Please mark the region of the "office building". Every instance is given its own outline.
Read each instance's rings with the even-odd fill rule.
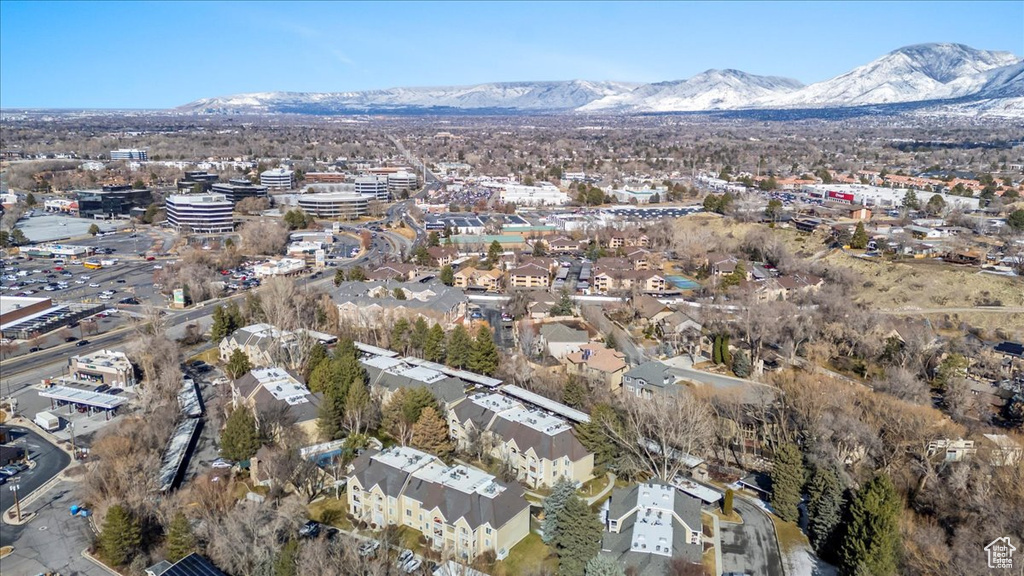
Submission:
[[[569,203],[570,197],[552,184],[543,183],[537,186],[531,186],[507,184],[503,186],[500,192],[500,198],[503,203],[510,203],[525,206],[543,206],[548,205],[559,206]]]
[[[347,173],[339,172],[307,172],[304,177],[305,184],[327,183],[338,184],[347,182],[349,177]]]
[[[236,204],[243,199],[253,197],[267,197],[267,186],[253,184],[245,179],[232,179],[227,183],[216,183],[211,186],[211,192],[218,194],[223,194],[232,204]]]
[[[471,436],[480,436],[485,446],[491,446],[490,454],[498,461],[508,463],[515,469],[519,481],[532,488],[550,487],[560,478],[566,478],[578,484],[593,478],[594,454],[585,449],[576,437],[571,423],[560,417],[535,408],[529,408],[514,399],[495,393],[478,393],[459,403],[449,413],[450,434],[462,448],[468,448]]]
[[[143,162],[148,161],[148,152],[144,149],[119,149],[110,151],[110,160],[128,160],[141,161]]]
[[[265,171],[260,174],[260,184],[272,190],[289,190],[294,188],[295,182],[294,171],[283,168],[277,168]]]
[[[390,194],[396,197],[404,191],[409,192],[418,188],[418,178],[415,173],[405,172],[397,172],[392,174],[387,175],[387,187]]]
[[[355,181],[355,192],[370,199],[374,199],[382,201],[387,201],[389,197],[388,188],[388,182],[386,177],[378,176],[359,177]]]
[[[219,233],[230,232],[234,230],[232,213],[233,205],[223,194],[205,194],[203,195],[173,195],[168,197],[166,201],[166,208],[168,223],[178,231],[189,231],[199,233]]]
[[[184,171],[184,177],[177,182],[177,188],[178,192],[183,194],[196,193],[205,193],[209,192],[214,184],[218,181],[219,177],[217,174],[212,174],[205,171]]]
[[[132,189],[131,186],[125,185],[121,186],[105,186],[99,190],[85,190],[76,192],[77,207],[79,216],[85,218],[108,219],[112,218],[127,217],[133,208],[145,210],[152,202],[152,192],[148,189]]]
[[[358,520],[378,529],[387,526],[405,526],[421,532],[427,543],[434,549],[450,553],[464,560],[470,560],[487,551],[493,552],[498,560],[504,559],[512,548],[530,534],[529,503],[525,500],[523,488],[504,484],[488,473],[463,465],[448,467],[436,457],[409,447],[394,447],[381,452],[370,449],[355,460],[348,478],[348,512]]]
[[[328,192],[320,193],[306,194],[299,196],[297,202],[299,207],[305,212],[322,218],[337,219],[357,219],[362,216],[368,214],[369,201],[373,198],[350,192]]]

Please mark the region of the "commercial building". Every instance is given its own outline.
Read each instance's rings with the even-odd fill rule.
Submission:
[[[211,192],[218,194],[223,194],[232,204],[236,204],[243,199],[253,197],[267,197],[267,186],[253,184],[245,179],[232,179],[227,183],[216,183],[211,186]]]
[[[388,185],[388,181],[387,177],[377,176],[358,177],[355,181],[355,192],[360,195],[370,199],[374,199],[386,202],[389,198]]]
[[[68,362],[70,375],[75,380],[105,385],[109,387],[132,387],[136,385],[135,368],[125,353],[116,351],[102,350],[90,354],[71,357]]]
[[[499,461],[507,463],[515,469],[519,481],[532,488],[549,487],[562,477],[579,484],[593,478],[594,454],[585,449],[576,437],[571,423],[560,417],[536,408],[529,408],[514,399],[495,393],[478,393],[457,404],[449,413],[449,427],[452,438],[464,449],[469,447],[472,436],[477,436],[484,446],[490,446],[490,454]]]
[[[232,214],[233,205],[224,194],[205,194],[203,195],[171,195],[166,200],[166,208],[168,223],[177,230],[189,231],[199,233],[217,233],[230,232],[234,230],[234,226]]]
[[[146,209],[152,202],[152,192],[148,189],[133,189],[128,185],[122,186],[105,186],[99,190],[85,190],[76,192],[76,200],[78,207],[78,216],[85,218],[100,218],[104,219],[122,217],[127,217],[133,208]]]
[[[128,160],[141,161],[143,162],[148,161],[148,151],[144,149],[119,149],[110,151],[110,160]]]
[[[252,270],[257,277],[284,276],[297,274],[306,268],[305,260],[300,259],[283,257],[269,260],[266,262],[255,265]]]
[[[900,208],[908,191],[906,188],[891,188],[874,186],[862,184],[816,184],[802,186],[801,191],[814,199],[843,205],[890,208]],[[977,198],[960,196],[939,193],[939,196],[944,200],[947,207],[968,210],[978,210],[981,201]],[[936,193],[924,190],[916,190],[915,194],[922,207]]]
[[[415,173],[405,172],[398,172],[387,175],[387,187],[390,194],[397,197],[403,191],[408,192],[419,188],[419,181],[418,177]]]
[[[184,177],[177,182],[177,188],[178,192],[183,194],[194,193],[209,193],[212,187],[219,180],[219,175],[210,173],[204,170],[201,171],[184,171]]]
[[[567,204],[570,200],[569,196],[552,184],[544,183],[537,186],[514,185],[512,184],[504,185],[500,193],[501,202],[527,206],[559,206]]]
[[[321,397],[311,392],[298,380],[284,369],[276,367],[255,369],[231,382],[232,403],[236,409],[246,408],[252,411],[258,423],[268,414],[282,415],[281,421],[289,422],[305,434],[311,440],[318,437],[317,423]],[[272,430],[272,434],[278,435],[281,430]]]
[[[407,447],[394,447],[381,452],[370,450],[355,459],[348,480],[348,511],[357,519],[377,528],[393,525],[409,527],[420,532],[432,548],[448,552],[463,560],[470,560],[487,551],[492,551],[498,559],[504,559],[512,548],[530,534],[529,505],[521,488],[504,484],[491,475],[480,470],[462,465],[449,467],[432,455]]]
[[[348,174],[340,172],[307,172],[304,177],[304,181],[308,184],[321,183],[343,183],[347,182],[349,177]]]
[[[700,565],[703,551],[700,500],[682,493],[672,486],[654,481],[625,488],[615,488],[607,505],[607,513],[600,554],[610,558],[631,573],[641,576],[659,576],[668,573],[673,560],[681,558]]]
[[[369,202],[373,198],[356,193],[346,192],[327,192],[323,193],[306,194],[299,196],[297,200],[298,205],[303,211],[321,218],[336,219],[357,219],[362,216],[368,214]]]
[[[4,338],[19,339],[29,339],[38,334],[44,334],[70,324],[86,316],[96,313],[106,307],[102,304],[56,304],[49,298],[37,298],[0,295],[0,333]]]
[[[260,175],[260,184],[270,189],[277,190],[289,190],[294,188],[295,182],[294,171],[283,168],[277,168],[262,172]]]

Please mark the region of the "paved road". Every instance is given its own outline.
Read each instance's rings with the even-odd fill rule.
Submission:
[[[958,307],[936,308],[914,309],[900,309],[878,310],[879,313],[890,315],[912,315],[942,313],[1003,313],[1007,314],[1012,313],[1024,313],[1024,307],[982,306],[976,307]]]
[[[53,572],[65,575],[96,576],[109,576],[108,572],[82,557],[81,552],[91,545],[92,533],[86,518],[69,516],[69,506],[79,503],[74,494],[76,484],[61,480],[45,496],[28,506],[29,511],[36,513],[36,517],[30,522],[21,526],[0,525],[0,542],[14,546],[14,552],[2,561],[3,574],[30,575]]]
[[[33,469],[24,471],[0,487],[0,511],[5,511],[14,504],[14,493],[7,488],[12,484],[17,484],[19,498],[23,500],[43,484],[48,481],[69,465],[71,459],[66,453],[58,449],[34,432],[24,427],[13,426],[9,428],[13,439],[12,445],[28,449],[30,458],[37,463]],[[0,546],[9,545],[6,533],[0,529]]]
[[[784,576],[784,571],[772,522],[762,510],[740,498],[734,500],[734,509],[743,517],[743,524],[721,522],[723,572],[735,572],[761,576]]]

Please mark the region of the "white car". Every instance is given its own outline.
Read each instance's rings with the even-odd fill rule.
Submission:
[[[91,279],[91,276],[85,275],[81,275],[79,278],[82,280],[87,281]]]
[[[80,285],[85,284],[85,280],[79,280],[81,279],[73,281],[76,282],[74,283]]]
[[[105,294],[101,294],[99,297],[99,299],[104,300],[111,300],[113,296]]]
[[[163,268],[163,266],[158,264],[159,265],[154,265],[153,268],[155,270],[162,270]]]
[[[96,283],[90,283],[88,286],[91,288],[99,288],[100,286],[100,284]]]

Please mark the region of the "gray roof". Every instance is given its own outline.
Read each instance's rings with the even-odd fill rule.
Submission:
[[[446,405],[450,405],[466,397],[467,383],[457,378],[447,376],[441,379],[429,382],[422,381],[400,374],[396,374],[366,363],[365,361],[360,361],[367,373],[369,385],[381,387],[393,391],[403,388],[415,388],[424,387],[431,391],[436,398]]]
[[[466,401],[458,404],[452,409],[458,421],[464,425],[470,420],[478,430],[489,430],[504,441],[514,440],[521,452],[532,447],[539,457],[553,461],[565,457],[574,462],[584,458],[589,452],[579,441],[571,427],[554,434],[548,434],[522,423],[507,420],[488,408],[471,401]]]
[[[652,360],[643,363],[635,367],[624,373],[623,378],[633,380],[643,380],[647,386],[651,386],[662,388],[675,382],[676,378],[671,373],[671,367],[659,361]]]
[[[546,342],[558,342],[585,343],[589,341],[589,337],[586,331],[574,329],[560,323],[552,323],[542,325],[539,332]]]
[[[639,576],[662,576],[666,571],[672,558],[681,557],[695,563],[701,563],[703,549],[700,544],[692,544],[687,541],[687,533],[670,514],[665,518],[671,522],[671,553],[668,555],[632,550],[634,535],[643,528],[638,522],[644,523],[643,513],[647,511],[638,506],[640,491],[646,486],[668,486],[657,481],[625,488],[615,489],[609,501],[608,516],[609,522],[614,519],[620,521],[619,532],[604,531],[602,542],[602,554],[614,559],[624,567],[635,567]],[[693,530],[702,531],[700,501],[669,486],[672,491],[672,511]]]
[[[331,294],[333,300],[338,304],[353,303],[360,307],[376,305],[388,308],[426,309],[445,314],[454,310],[469,299],[461,290],[446,286],[439,282],[345,282],[333,290]],[[399,300],[392,295],[395,288],[402,288],[407,294],[431,290],[435,295],[425,300],[418,300],[409,296],[406,300]],[[380,287],[386,288],[388,293],[382,297],[372,297],[367,294]]]

